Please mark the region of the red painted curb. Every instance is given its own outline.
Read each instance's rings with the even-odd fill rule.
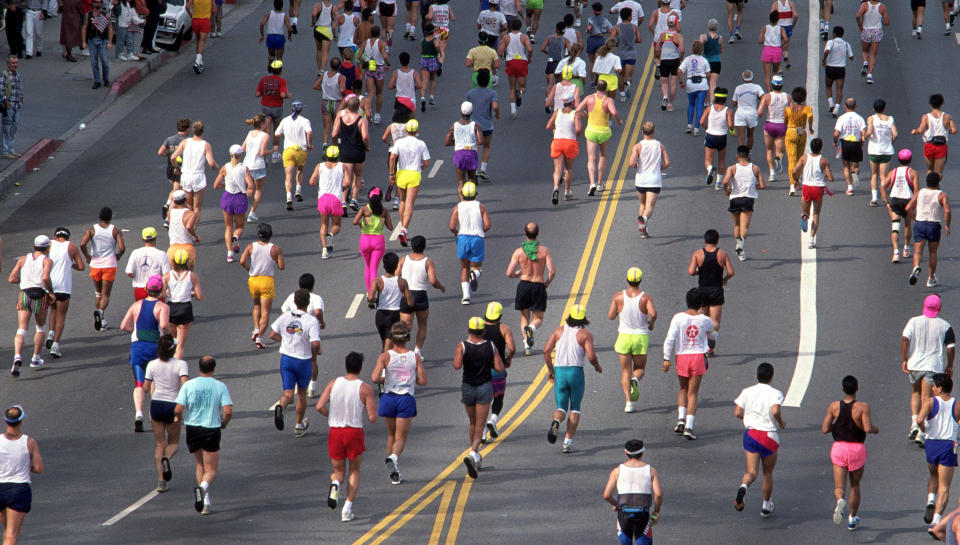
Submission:
[[[31,147],[20,159],[24,163],[27,173],[31,172],[33,168],[47,159],[50,153],[54,152],[62,145],[63,141],[49,138],[43,138]]]
[[[127,70],[119,77],[114,80],[111,88],[111,92],[120,95],[124,93],[142,79],[141,67],[132,67]]]

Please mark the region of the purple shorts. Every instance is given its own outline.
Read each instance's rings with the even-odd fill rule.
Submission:
[[[775,46],[764,46],[761,56],[761,61],[767,63],[780,63],[783,59],[782,48]]]
[[[491,385],[494,397],[504,395],[506,386],[506,374],[501,375],[491,375]]]
[[[228,192],[224,192],[220,201],[220,207],[225,212],[232,215],[240,215],[245,214],[248,208],[248,200],[246,194],[242,193],[233,194]]]
[[[343,214],[343,209],[341,200],[334,195],[328,193],[322,195],[318,198],[317,207],[320,214],[341,217]]]
[[[775,138],[785,137],[786,132],[786,123],[781,123],[771,122],[767,121],[764,126],[764,132]]]
[[[469,171],[477,169],[478,165],[477,150],[454,150],[453,160],[455,168],[461,170]]]

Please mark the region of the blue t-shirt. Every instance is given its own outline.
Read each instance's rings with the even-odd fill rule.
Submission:
[[[590,36],[599,35],[606,35],[613,29],[613,25],[604,15],[593,15],[588,18],[588,24],[591,25],[590,32]]]
[[[493,102],[499,102],[497,93],[493,89],[478,87],[470,90],[466,95],[466,100],[472,104],[473,108],[473,112],[471,116],[471,120],[477,123],[483,131],[489,131],[493,130]]]
[[[185,425],[209,428],[221,428],[221,408],[233,404],[225,384],[211,377],[205,377],[201,376],[190,380],[183,384],[175,402],[186,407]]]

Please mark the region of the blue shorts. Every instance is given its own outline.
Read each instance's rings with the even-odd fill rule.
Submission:
[[[941,237],[941,225],[939,222],[921,221],[915,221],[913,228],[913,242],[939,242]]]
[[[758,453],[762,459],[778,452],[779,444],[770,437],[767,432],[757,430],[747,429],[743,435],[743,447],[746,452],[754,453]]]
[[[284,49],[285,43],[285,38],[283,34],[268,34],[266,38],[266,46],[268,50],[275,50]]]
[[[458,259],[465,259],[472,263],[483,263],[485,255],[485,242],[483,237],[472,235],[458,235],[457,240],[457,253]]]
[[[32,491],[30,483],[0,483],[0,510],[8,508],[21,513],[27,513],[31,510],[32,498]]]
[[[636,63],[636,59],[621,59],[621,63],[625,65],[635,65]]]
[[[302,392],[306,389],[311,378],[312,372],[311,358],[301,359],[282,354],[280,371],[282,380],[282,388],[284,391],[293,390],[296,385]]]
[[[575,412],[579,413],[582,399],[585,391],[585,384],[583,368],[578,366],[561,366],[554,369],[555,382],[554,389],[557,410],[565,412]]]
[[[378,416],[385,418],[412,418],[417,415],[417,411],[415,397],[409,394],[399,394],[388,392],[381,395],[378,410]]]
[[[958,458],[955,451],[957,443],[950,440],[945,440],[927,439],[924,446],[927,463],[932,466],[957,467],[958,463]]]
[[[790,26],[781,26],[781,27],[785,32],[788,38],[792,38],[793,27],[794,29],[793,25],[788,25]]]
[[[144,341],[135,341],[131,343],[129,363],[131,364],[137,386],[142,385],[145,378],[145,370],[149,361],[157,358],[157,344]]]

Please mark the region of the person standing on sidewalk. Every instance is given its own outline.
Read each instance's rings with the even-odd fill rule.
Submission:
[[[22,5],[25,12],[25,18],[23,32],[26,44],[25,56],[28,60],[35,55],[38,57],[42,55],[43,32],[44,8],[44,0],[25,0]]]
[[[147,0],[148,13],[146,18],[141,48],[141,53],[151,54],[158,53],[158,50],[154,48],[154,39],[159,21],[159,17],[165,8],[165,3],[160,0]]]
[[[23,30],[25,19],[23,7],[19,0],[10,0],[5,3],[6,9],[3,22],[5,26],[7,38],[10,50],[10,54],[22,59],[25,49],[25,45],[23,35]]]
[[[81,46],[81,32],[84,15],[81,0],[66,0],[62,2],[62,12],[63,18],[60,23],[60,27],[59,42],[63,48],[62,56],[66,62],[77,62],[77,59],[72,55],[73,48]],[[15,52],[12,47],[10,51]]]
[[[102,10],[102,0],[93,0],[92,10],[85,15],[82,31],[82,48],[90,51],[90,59],[94,82],[92,89],[98,89],[101,85],[101,71],[103,86],[109,86],[109,70],[108,51],[112,46],[114,31],[113,26],[110,21],[110,16]],[[26,58],[30,58],[29,51],[30,44],[28,39],[28,54]]]
[[[14,145],[19,123],[19,116],[23,101],[22,82],[20,75],[17,71],[19,60],[15,54],[11,53],[7,61],[7,70],[0,72],[0,102],[2,102],[2,140],[0,140],[0,153],[5,158],[14,159],[22,155],[15,152]],[[10,51],[13,51],[13,44]]]

